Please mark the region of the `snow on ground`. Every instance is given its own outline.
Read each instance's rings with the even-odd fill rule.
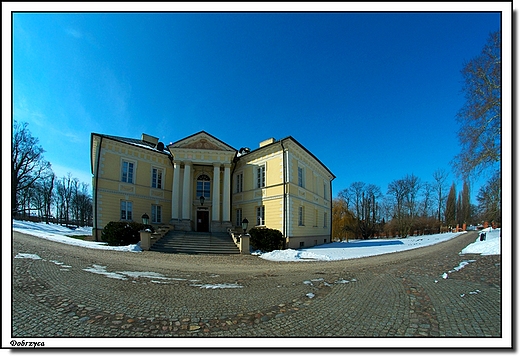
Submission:
[[[73,229],[56,224],[52,224],[38,223],[26,221],[12,220],[12,229],[15,231],[57,242],[83,247],[95,249],[100,249],[118,251],[137,252],[141,252],[140,243],[126,246],[109,246],[104,242],[85,241],[77,238],[69,237],[70,236],[92,236],[92,227],[86,227]]]
[[[297,250],[280,250],[267,253],[255,252],[254,255],[267,260],[291,262],[306,261],[332,261],[359,258],[414,249],[446,241],[459,235],[462,233],[446,233],[442,234],[420,236],[396,239],[357,240],[346,242],[338,242]],[[91,228],[71,229],[54,224],[36,223],[13,220],[13,230],[57,242],[89,248],[131,252],[141,252],[140,244],[120,247],[109,246],[104,243],[79,240],[69,236],[91,235]],[[138,284],[144,277],[152,283],[163,284],[188,283],[189,286],[207,290],[224,289],[236,289],[244,287],[236,283],[202,283],[198,280],[174,277],[168,277],[156,272],[128,271],[108,271],[106,266],[94,265],[83,269],[84,271],[105,276],[105,277]],[[500,248],[501,234],[500,229],[494,229],[489,228],[482,231],[486,233],[486,238],[482,242],[480,237],[461,251],[459,255],[470,254],[495,255],[501,254]],[[61,262],[52,260],[47,261],[36,254],[28,253],[19,253],[14,258],[19,259],[29,259],[52,263],[60,267],[60,271],[67,271],[72,267]],[[464,260],[457,266],[442,274],[441,279],[448,279],[450,274],[459,271],[467,265],[476,261],[474,260]],[[329,285],[320,278],[302,282],[312,288],[317,281]],[[354,278],[350,280],[338,279],[334,284],[352,283],[358,281]],[[310,292],[305,295],[310,299],[315,297],[314,293]],[[467,292],[471,294],[479,294],[479,290]],[[462,293],[460,297],[465,297],[467,293]],[[211,275],[210,277],[218,277],[218,275]],[[436,279],[434,283],[440,283]]]
[[[461,254],[471,254],[492,255],[496,255],[501,254],[501,229],[495,229],[489,228],[482,230],[486,235],[485,240],[480,242],[480,237],[475,240],[475,242],[469,245],[461,251]]]
[[[359,258],[403,251],[435,244],[452,239],[462,233],[445,233],[439,234],[409,237],[402,239],[352,240],[348,242],[337,242],[296,250],[292,249],[271,251],[267,253],[256,252],[252,254],[264,259],[274,261],[296,262],[303,261],[332,261]],[[89,248],[131,252],[141,252],[140,244],[125,246],[109,246],[103,242],[83,241],[69,236],[91,235],[91,228],[82,228],[73,230],[59,225],[13,220],[13,230],[57,242]],[[461,251],[461,254],[471,254],[496,255],[500,254],[500,229],[488,228],[482,231],[486,233],[485,241],[480,241],[480,237]]]

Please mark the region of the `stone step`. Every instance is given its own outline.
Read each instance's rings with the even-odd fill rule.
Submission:
[[[222,233],[199,233],[189,232],[171,231],[161,239],[152,245],[150,250],[153,251],[168,253],[206,254],[239,254],[240,252],[229,235]]]

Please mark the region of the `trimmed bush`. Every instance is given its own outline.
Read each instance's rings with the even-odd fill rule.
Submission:
[[[283,249],[284,243],[284,239],[283,235],[279,230],[267,228],[254,228],[249,231],[250,237],[251,235],[250,243],[254,248],[263,252],[270,252],[276,250]]]
[[[154,229],[151,225],[145,225],[141,223],[131,222],[109,222],[103,229],[101,235],[101,240],[106,242],[112,246],[124,246],[132,244],[137,244],[140,240],[140,235],[139,231],[146,229],[150,229],[153,233]]]

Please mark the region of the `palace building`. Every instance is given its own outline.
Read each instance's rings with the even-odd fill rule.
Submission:
[[[93,197],[94,219],[93,236],[99,241],[103,227],[111,221],[132,221],[141,222],[141,215],[148,214],[152,225],[171,225],[176,230],[206,232],[225,232],[231,229],[239,229],[244,218],[249,221],[249,227],[262,226],[280,230],[285,238],[287,248],[307,247],[331,242],[332,196],[332,182],[335,176],[322,162],[291,136],[278,140],[271,138],[260,143],[258,148],[252,149],[246,148],[236,149],[206,132],[202,131],[165,146],[158,138],[143,133],[140,139],[129,138],[91,133],[91,166],[93,177]]]

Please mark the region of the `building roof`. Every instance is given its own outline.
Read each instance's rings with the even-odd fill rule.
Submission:
[[[157,147],[158,145],[138,139],[109,135],[99,134],[93,133],[93,135],[97,135],[103,137],[113,140],[132,145],[152,150],[161,153],[168,155],[172,155],[165,145],[162,150],[158,150]],[[296,144],[306,152],[320,164],[332,177],[334,180],[336,177],[320,160],[299,142],[291,136],[287,136],[287,137],[273,142],[264,146],[252,150],[245,155],[249,154],[263,150],[274,145],[284,141],[291,141]],[[219,142],[233,150],[237,151],[236,149],[210,134],[204,131],[201,131],[177,141],[168,145],[169,146],[173,146],[185,140],[200,134],[204,134]],[[243,155],[239,156],[239,158],[245,156]]]
[[[166,146],[166,145],[163,144],[163,149],[161,150],[158,149],[158,144],[155,144],[150,142],[144,141],[141,139],[130,138],[118,136],[109,135],[93,133],[95,135],[96,135],[113,140],[124,143],[152,150],[156,152],[165,154],[170,155],[170,153]]]
[[[301,148],[306,152],[313,158],[332,176],[332,180],[336,178],[336,176],[329,170],[327,166],[323,164],[320,160],[292,136],[288,136],[279,140],[276,140],[273,142],[264,146],[257,148],[244,155],[238,157],[242,157],[246,155],[266,149],[271,146],[276,144],[280,144],[280,142],[287,141],[291,141],[298,145]]]
[[[169,144],[168,146],[175,146],[180,143],[198,135],[199,135],[203,134],[208,136],[212,139],[220,143],[226,147],[233,151],[237,151],[235,148],[226,143],[212,135],[203,130],[181,139],[175,142]]]

